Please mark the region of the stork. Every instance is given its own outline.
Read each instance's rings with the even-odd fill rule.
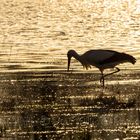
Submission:
[[[134,64],[135,64],[136,60],[133,56],[125,53],[121,53],[116,51],[110,50],[103,50],[99,49],[97,50],[90,50],[81,55],[80,55],[74,50],[69,50],[67,54],[68,60],[68,64],[67,71],[69,71],[70,67],[70,62],[72,57],[73,57],[81,63],[83,67],[87,69],[90,68],[92,67],[90,66],[94,66],[100,70],[101,74],[100,83],[102,82],[104,88],[104,77],[111,75],[120,71],[121,70],[117,67],[116,66],[122,63],[124,63],[128,62]],[[111,73],[107,74],[105,74],[103,73],[105,69],[109,69],[110,68],[114,68],[117,70]]]

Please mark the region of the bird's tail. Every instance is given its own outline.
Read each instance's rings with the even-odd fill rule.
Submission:
[[[131,55],[123,53],[125,54],[125,59],[129,62],[133,64],[137,63],[136,62],[136,58],[135,58]]]

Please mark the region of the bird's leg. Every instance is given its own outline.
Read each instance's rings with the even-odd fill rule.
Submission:
[[[121,70],[117,67],[115,67],[116,69],[117,70],[113,72],[108,74],[104,75],[102,70],[101,69],[101,73],[100,84],[102,82],[104,88],[104,77],[111,75],[120,71]]]
[[[121,70],[117,67],[115,67],[116,69],[117,70],[113,72],[105,75],[102,77],[105,77],[111,75],[120,71]]]
[[[102,79],[103,89],[104,87],[104,77],[103,75]]]
[[[101,74],[100,83],[103,83],[103,88],[104,86],[104,78],[103,71],[101,69]]]
[[[100,84],[102,82],[103,78],[103,73],[101,73]]]

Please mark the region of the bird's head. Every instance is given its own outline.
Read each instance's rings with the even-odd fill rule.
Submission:
[[[67,71],[69,71],[71,58],[75,56],[76,54],[77,53],[73,50],[69,50],[67,54],[68,60],[68,64]]]

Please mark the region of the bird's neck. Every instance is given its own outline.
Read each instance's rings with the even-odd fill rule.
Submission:
[[[75,52],[72,57],[73,57],[80,62],[82,61],[81,58],[81,56],[77,53]]]
[[[87,61],[86,61],[84,57],[81,56],[83,55],[80,55],[76,53],[72,56],[81,63],[83,67],[87,69],[92,67],[90,65]]]

